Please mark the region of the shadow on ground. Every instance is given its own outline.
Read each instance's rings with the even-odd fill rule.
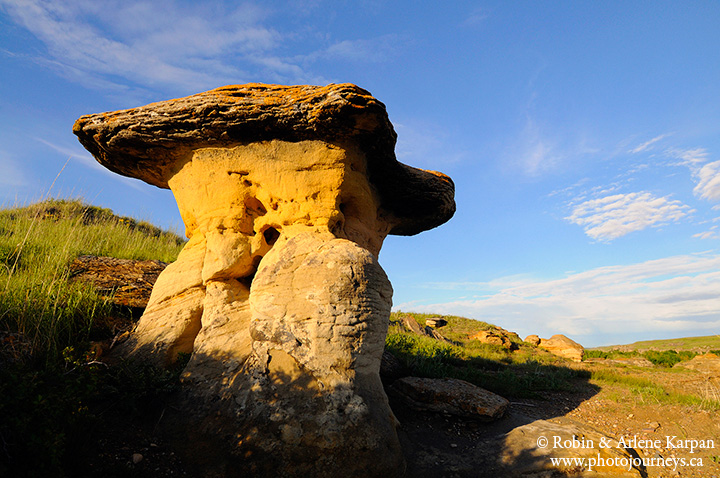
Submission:
[[[562,417],[599,392],[599,388],[589,383],[588,378],[577,377],[567,391],[539,391],[534,398],[510,398],[510,405],[504,417],[494,422],[486,422],[433,413],[413,411],[390,394],[391,406],[400,423],[399,435],[407,464],[407,477],[420,478],[472,478],[512,476],[513,464],[500,464],[499,459],[503,451],[503,437],[515,428],[537,421]],[[528,449],[513,460],[525,467],[534,463],[539,470],[546,464],[547,458]],[[556,476],[568,476],[559,472]]]
[[[88,400],[83,403],[91,408],[81,429],[66,430],[58,429],[53,433],[64,434],[68,444],[66,456],[58,456],[58,468],[64,472],[55,476],[119,477],[236,476],[264,476],[260,474],[250,475],[237,457],[218,467],[211,462],[221,455],[218,442],[203,439],[202,433],[193,433],[182,425],[184,410],[178,407],[182,393],[180,385],[173,387],[168,374],[160,373],[156,375],[145,366],[140,376],[127,372],[120,373],[108,372],[106,367],[98,367],[97,376],[91,374],[84,378],[102,393],[96,401]],[[390,405],[400,424],[398,432],[407,466],[406,477],[418,478],[507,476],[507,468],[497,464],[501,451],[501,437],[513,429],[540,419],[548,419],[564,415],[597,393],[597,388],[578,375],[569,391],[539,392],[535,398],[513,399],[505,418],[489,423],[425,412],[415,412],[391,397]],[[8,466],[15,476],[44,476],[34,471],[31,447],[21,457],[21,462],[13,461],[5,442],[5,458],[12,459]],[[51,434],[38,432],[30,436],[45,438]],[[206,466],[214,472],[209,475],[199,471]],[[70,373],[66,380],[76,380]],[[518,457],[525,461],[534,457]],[[12,439],[3,434],[3,440]]]

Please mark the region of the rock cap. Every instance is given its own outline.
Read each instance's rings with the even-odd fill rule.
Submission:
[[[380,195],[382,208],[397,219],[390,233],[398,235],[412,235],[437,226],[449,220],[455,212],[453,181],[445,174],[410,167],[397,161],[394,151],[397,136],[388,117],[385,106],[365,90],[351,84],[332,84],[325,86],[288,86],[251,83],[243,85],[229,85],[187,97],[154,103],[136,108],[83,116],[74,123],[73,130],[83,145],[103,165],[114,172],[139,179],[161,188],[168,188],[168,181],[193,150],[211,147],[231,147],[248,143],[275,140],[289,141],[320,140],[341,145],[351,142],[357,145],[367,158],[368,178]]]

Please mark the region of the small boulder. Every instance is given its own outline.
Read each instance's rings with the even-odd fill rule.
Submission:
[[[431,327],[434,328],[440,328],[448,324],[447,320],[444,319],[440,317],[436,317],[432,318],[426,319],[426,325]]]
[[[418,411],[427,411],[443,413],[461,417],[478,419],[485,421],[495,420],[503,416],[508,407],[509,403],[506,399],[463,380],[448,378],[431,378],[405,377],[396,381],[391,387],[391,392],[411,408]]]
[[[448,343],[452,343],[453,342],[446,338],[430,326],[426,325],[425,327],[421,326],[412,316],[408,315],[402,317],[402,323],[405,329],[415,334],[424,336]]]
[[[402,323],[403,327],[413,333],[420,335],[426,335],[423,328],[419,324],[411,315],[406,315],[401,318]]]
[[[424,330],[423,331],[425,336],[432,338],[436,340],[452,344],[453,342],[445,337],[430,326],[425,326]]]
[[[539,345],[541,347],[547,350],[551,353],[558,356],[570,359],[576,362],[582,361],[584,350],[584,348],[578,343],[561,334],[557,334],[548,339],[541,339]]]

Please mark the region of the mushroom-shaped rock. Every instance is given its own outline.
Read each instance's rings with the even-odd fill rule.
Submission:
[[[352,84],[332,84],[324,87],[248,84],[226,86],[184,98],[155,103],[138,108],[85,116],[77,120],[73,128],[81,143],[107,168],[122,175],[137,178],[162,188],[173,188],[169,181],[193,155],[196,150],[208,148],[229,148],[256,143],[278,142],[291,143],[322,142],[327,147],[346,149],[346,166],[367,176],[381,202],[383,216],[391,225],[390,234],[412,235],[437,226],[447,221],[455,213],[454,186],[450,178],[440,173],[413,168],[396,161],[394,150],[396,134],[388,118],[385,106],[368,92]]]
[[[446,175],[405,166],[393,155],[396,136],[383,104],[355,85],[291,86],[251,84],[223,87],[200,94],[126,110],[80,117],[73,131],[99,162],[111,170],[173,191],[190,240],[177,258],[156,280],[146,311],[119,353],[165,365],[175,362],[180,353],[192,354],[182,376],[189,418],[203,425],[190,430],[209,430],[229,444],[234,457],[257,476],[400,476],[404,466],[392,413],[378,375],[389,321],[392,287],[376,260],[386,234],[411,235],[444,223],[454,214],[454,185]]]

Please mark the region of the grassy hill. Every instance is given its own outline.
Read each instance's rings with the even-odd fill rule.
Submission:
[[[156,259],[167,262],[175,260],[185,240],[173,233],[132,218],[117,216],[110,211],[75,200],[50,200],[27,206],[0,210],[0,417],[0,476],[81,476],[82,472],[73,469],[72,457],[83,456],[96,439],[95,431],[104,425],[102,418],[108,411],[108,404],[113,404],[113,411],[130,418],[160,394],[172,389],[177,383],[177,374],[140,367],[109,368],[93,361],[88,355],[90,340],[98,329],[98,323],[110,315],[120,313],[89,286],[69,281],[69,264],[79,255],[98,255],[134,259]]]
[[[538,397],[538,393],[545,391],[572,390],[578,380],[587,380],[589,374],[571,363],[540,348],[524,342],[514,333],[485,322],[454,316],[441,316],[449,323],[438,330],[450,343],[411,333],[401,325],[401,317],[412,316],[421,326],[425,326],[425,320],[434,315],[399,311],[391,314],[389,331],[386,341],[386,349],[401,360],[413,375],[431,377],[451,377],[465,380],[506,397]],[[472,336],[482,330],[492,332],[507,339],[508,347],[473,340]]]
[[[684,351],[690,351],[698,353],[706,353],[715,350],[720,350],[720,335],[711,335],[709,336],[689,337],[683,338],[641,341],[623,345],[616,345],[597,347],[589,350],[597,350],[605,352],[616,350],[628,352],[633,351],[641,352],[648,351],[662,351],[673,350],[677,352]]]
[[[29,206],[0,210],[0,329],[17,333],[28,342],[25,348],[32,358],[50,363],[58,360],[65,348],[87,340],[95,319],[110,313],[108,302],[102,299],[89,287],[79,283],[70,283],[68,266],[77,256],[87,254],[132,259],[155,259],[167,262],[174,261],[185,240],[172,232],[164,231],[146,222],[114,215],[112,211],[85,204],[77,200],[49,200]]]

